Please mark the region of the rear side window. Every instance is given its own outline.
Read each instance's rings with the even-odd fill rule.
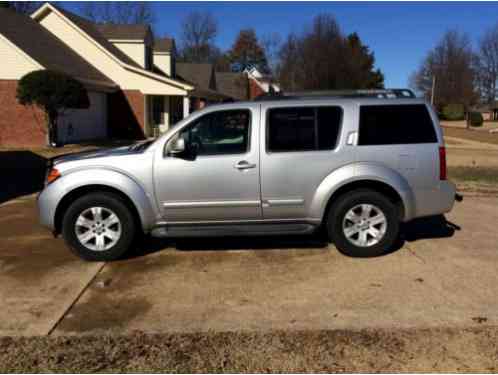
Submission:
[[[437,138],[432,120],[428,111],[425,105],[422,104],[418,105],[386,105],[364,106],[360,106],[359,145],[378,145],[403,144],[436,143]]]
[[[267,130],[267,151],[274,152],[310,151],[323,150],[330,150],[335,148],[338,137],[342,119],[342,109],[339,107],[294,107],[290,108],[274,108],[269,110]]]

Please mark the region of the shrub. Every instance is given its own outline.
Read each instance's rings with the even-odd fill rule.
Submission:
[[[445,106],[444,106],[442,110],[442,115],[443,119],[451,121],[459,121],[464,119],[464,106],[461,104],[449,104]]]
[[[482,126],[483,122],[483,117],[481,113],[479,112],[470,112],[470,125],[474,127],[478,127]]]
[[[28,73],[20,79],[17,89],[17,98],[20,104],[25,105],[36,105],[45,112],[49,136],[49,143],[52,145],[57,143],[57,121],[59,117],[67,109],[85,109],[89,107],[89,99],[86,89],[79,81],[64,73],[48,70],[39,70]]]

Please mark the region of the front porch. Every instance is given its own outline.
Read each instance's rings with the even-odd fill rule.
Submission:
[[[145,95],[145,136],[155,138],[159,136],[184,118],[190,114],[190,98],[186,96],[151,95]]]

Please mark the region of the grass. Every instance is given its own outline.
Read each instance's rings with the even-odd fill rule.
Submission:
[[[476,182],[490,184],[498,184],[498,167],[480,167],[458,166],[452,166],[448,168],[448,175],[450,179],[459,182]]]
[[[126,372],[143,373],[147,372],[176,373],[248,373],[362,372],[498,372],[498,327],[482,325],[487,319],[482,317],[468,318],[472,327],[464,328],[401,330],[385,330],[287,331],[277,331],[262,333],[244,333],[238,332],[218,333],[166,334],[149,334],[137,333],[126,336],[93,336],[0,338],[0,372],[22,372],[26,373],[41,372]]]
[[[443,132],[446,137],[451,137],[471,140],[474,141],[494,144],[498,144],[498,133],[490,133],[486,131],[468,130],[470,129],[459,128],[443,127]]]

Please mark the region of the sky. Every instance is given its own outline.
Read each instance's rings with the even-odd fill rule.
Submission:
[[[357,32],[364,43],[368,45],[375,54],[376,66],[385,74],[385,87],[408,87],[409,76],[419,65],[429,50],[434,47],[445,31],[450,28],[467,32],[475,46],[486,29],[498,23],[498,2],[365,2],[153,2],[152,6],[157,19],[155,29],[158,34],[171,36],[180,42],[182,20],[189,12],[194,10],[211,12],[217,20],[219,29],[216,44],[223,50],[229,49],[240,29],[250,27],[254,28],[259,36],[276,32],[284,39],[289,32],[299,32],[313,21],[314,16],[321,13],[330,13],[334,15],[344,34]],[[62,3],[68,10],[78,10],[79,5],[75,3]]]

